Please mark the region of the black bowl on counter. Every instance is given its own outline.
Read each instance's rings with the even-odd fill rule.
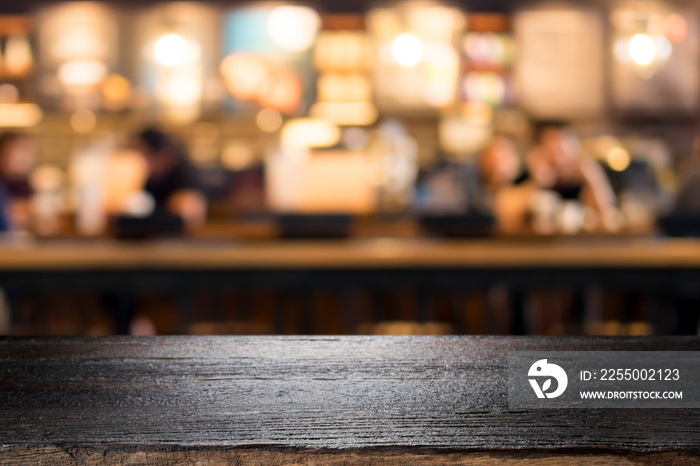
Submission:
[[[490,236],[494,233],[495,227],[495,218],[492,214],[475,211],[471,211],[463,214],[422,214],[418,215],[417,220],[423,231],[432,236],[436,236],[452,238],[463,238],[486,237]]]
[[[687,212],[676,212],[658,219],[657,222],[659,228],[665,236],[676,237],[700,237],[700,211],[689,211]]]
[[[179,216],[164,212],[157,212],[149,216],[143,217],[124,215],[117,217],[115,224],[115,236],[120,239],[129,240],[142,240],[158,238],[167,238],[180,237],[184,235],[185,228],[183,219]]]
[[[353,215],[347,214],[276,214],[275,221],[281,238],[288,239],[334,239],[347,238],[350,234],[355,218]]]

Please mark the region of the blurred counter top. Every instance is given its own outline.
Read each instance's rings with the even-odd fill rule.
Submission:
[[[152,269],[311,269],[451,268],[591,268],[700,268],[700,239],[676,239],[645,237],[592,238],[442,240],[432,239],[385,238],[326,241],[302,241],[170,240],[158,240],[139,242],[121,242],[114,240],[10,240],[0,243],[0,271],[95,269],[105,270]]]

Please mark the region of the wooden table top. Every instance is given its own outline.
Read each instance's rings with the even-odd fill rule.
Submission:
[[[192,241],[180,240],[133,243],[107,240],[59,241],[29,241],[0,243],[0,270],[129,269],[223,269],[307,268],[330,269],[395,268],[494,268],[545,267],[700,268],[700,239],[622,238],[616,239],[572,238],[552,240],[509,240],[503,239],[446,241],[423,239],[372,239],[337,241]]]
[[[461,464],[465,461],[525,460],[525,464],[544,464],[643,461],[690,463],[700,459],[700,409],[617,409],[511,410],[507,401],[507,354],[512,351],[659,350],[700,351],[700,339],[691,337],[602,338],[564,337],[159,337],[145,338],[123,337],[64,337],[60,338],[0,338],[0,464],[38,461],[39,457],[54,459],[43,464],[114,464],[128,461],[177,463],[288,464],[313,460],[317,464],[345,464],[372,460],[377,464]]]

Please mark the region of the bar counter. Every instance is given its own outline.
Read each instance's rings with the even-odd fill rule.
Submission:
[[[457,240],[453,241],[422,239],[368,239],[337,241],[238,241],[166,240],[143,242],[121,242],[106,240],[13,242],[0,244],[0,271],[34,270],[107,269],[294,269],[441,268],[501,268],[520,267],[531,268],[554,267],[567,268],[586,267],[651,268],[655,267],[688,268],[700,267],[700,239],[626,238],[597,238]]]
[[[122,464],[126,463],[209,464],[406,464],[455,464],[518,460],[525,464],[609,464],[658,463],[697,464],[700,460],[700,411],[696,409],[509,409],[507,397],[507,353],[514,351],[657,350],[700,351],[700,339],[693,337],[601,338],[451,337],[253,337],[112,337],[106,338],[0,338],[0,464]]]
[[[51,296],[45,291],[80,292],[121,297],[119,303],[130,303],[144,293],[167,295],[174,298],[180,334],[200,319],[195,301],[202,290],[214,293],[230,291],[263,292],[271,302],[269,331],[278,334],[323,334],[331,332],[317,322],[331,314],[336,321],[333,333],[355,333],[363,321],[388,319],[380,302],[359,308],[356,300],[377,297],[400,290],[411,290],[416,304],[403,318],[422,322],[436,319],[434,302],[441,298],[455,299],[454,324],[468,333],[489,333],[483,326],[483,311],[463,308],[462,298],[504,285],[515,292],[564,288],[584,295],[594,287],[643,294],[656,302],[672,302],[679,297],[695,296],[700,282],[700,240],[639,237],[464,240],[446,241],[431,239],[366,239],[315,241],[164,240],[144,242],[45,240],[3,243],[0,247],[0,285],[12,300],[11,309],[27,297]],[[112,308],[119,333],[127,333],[133,314],[132,304]],[[652,305],[647,318],[664,333],[671,327],[662,306]],[[313,302],[320,292],[339,297],[339,308],[325,312]],[[598,318],[577,312],[572,318],[582,322]],[[298,310],[287,310],[291,298],[298,304]],[[51,301],[39,302],[45,313]]]

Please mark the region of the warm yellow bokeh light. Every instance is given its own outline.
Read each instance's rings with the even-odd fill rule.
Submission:
[[[652,38],[645,34],[635,34],[631,40],[629,46],[630,55],[633,61],[639,65],[644,66],[649,65],[654,59],[656,55],[656,47]]]
[[[165,79],[160,90],[160,98],[169,105],[176,106],[187,106],[196,104],[200,101],[202,94],[202,82],[200,74],[194,69],[183,69]]]
[[[423,56],[423,46],[420,40],[415,35],[404,33],[395,38],[392,44],[392,54],[396,61],[403,66],[409,67],[414,66],[420,62]]]
[[[87,87],[97,85],[103,81],[107,75],[108,69],[103,61],[89,59],[91,60],[71,60],[64,63],[58,68],[58,79],[63,85],[71,87]]]
[[[53,165],[46,164],[36,167],[32,173],[29,180],[30,185],[36,192],[55,191],[62,187],[65,182],[66,175],[63,170]]]
[[[271,109],[261,109],[256,116],[256,123],[259,128],[260,129],[265,132],[272,133],[278,130],[281,126],[283,122],[282,116],[278,111]]]
[[[609,166],[614,170],[619,172],[623,171],[629,167],[631,160],[630,155],[627,150],[623,148],[618,146],[611,149],[608,153],[606,159]]]
[[[43,117],[43,113],[40,107],[36,104],[10,103],[5,104],[0,104],[0,127],[31,127],[37,125]]]
[[[200,56],[201,51],[199,46],[196,42],[184,38],[178,34],[168,33],[159,38],[154,49],[156,60],[160,63],[165,66],[171,67],[184,65],[195,62]]]
[[[33,65],[33,57],[31,47],[26,37],[9,37],[5,46],[5,53],[4,66],[7,72],[13,75],[21,76],[27,74],[31,69]]]
[[[267,24],[268,33],[273,42],[281,49],[292,52],[300,52],[309,49],[313,44],[315,40],[317,32],[320,27],[321,21],[318,13],[309,7],[301,6],[281,6],[274,9],[269,16]]]
[[[482,125],[486,125],[491,124],[494,118],[494,109],[489,105],[482,102],[470,102],[463,105],[462,110],[462,114],[466,121],[471,124]]]
[[[287,121],[282,128],[281,141],[282,148],[286,150],[291,150],[322,147],[332,147],[340,142],[341,136],[341,131],[336,125],[329,121],[321,119],[307,118],[300,118]]]
[[[221,163],[223,167],[233,171],[242,170],[250,166],[255,160],[255,154],[250,144],[243,141],[230,141],[225,145],[221,154]]]
[[[373,124],[378,119],[378,112],[376,107],[370,102],[318,102],[311,107],[310,111],[311,117],[327,119],[338,125],[347,126],[365,126]]]
[[[120,75],[110,75],[103,83],[101,88],[102,94],[110,107],[120,107],[129,99],[131,92],[131,84],[126,78]]]

